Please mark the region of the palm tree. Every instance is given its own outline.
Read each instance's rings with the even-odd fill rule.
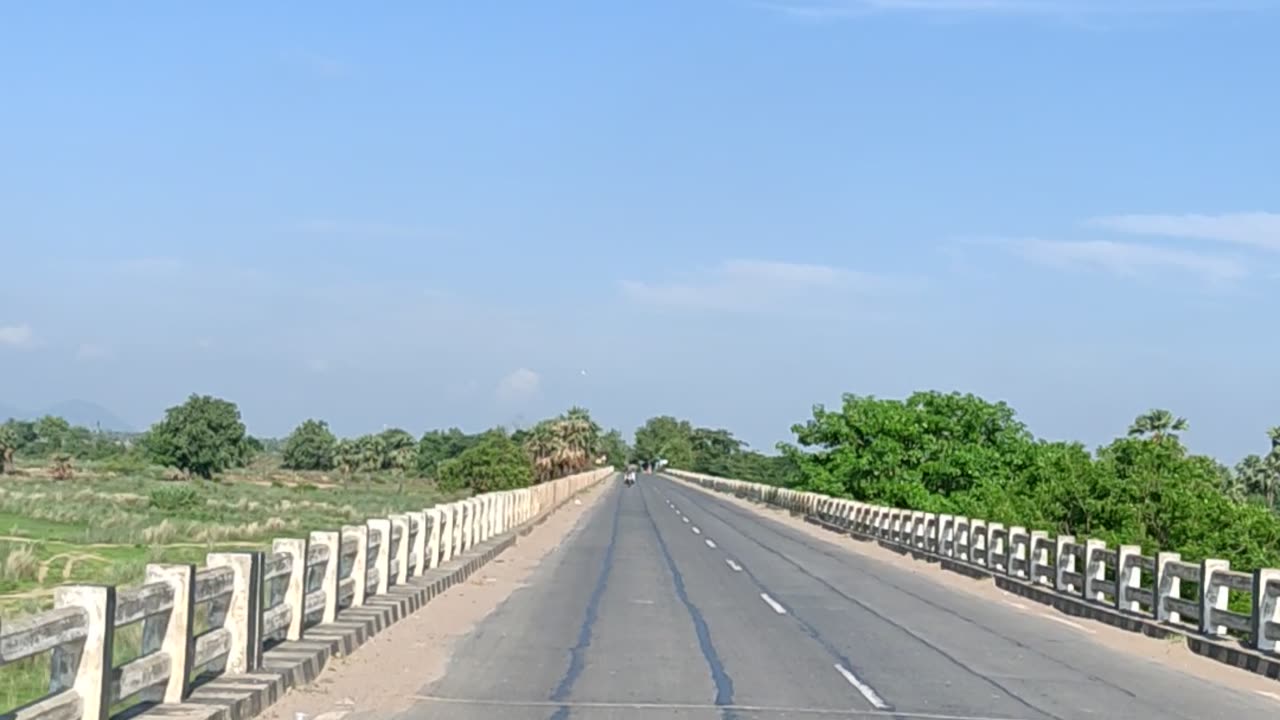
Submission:
[[[533,461],[539,482],[543,482],[552,478],[555,472],[553,459],[556,454],[560,443],[550,423],[544,421],[539,423],[528,432],[523,444],[525,451]]]
[[[1162,409],[1153,409],[1148,412],[1138,416],[1128,430],[1128,435],[1132,437],[1147,437],[1156,442],[1160,442],[1167,436],[1177,439],[1175,432],[1187,431],[1189,427],[1188,421],[1184,418],[1174,416],[1170,411]]]
[[[18,444],[19,439],[15,430],[7,424],[0,426],[0,474],[14,472],[14,457]]]
[[[349,476],[353,471],[359,467],[360,456],[359,449],[356,443],[348,439],[344,439],[339,441],[335,449],[334,458],[338,471],[345,476]]]

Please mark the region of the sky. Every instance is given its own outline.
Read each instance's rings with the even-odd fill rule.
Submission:
[[[843,392],[897,398],[921,389],[970,392],[1010,403],[1036,435],[1099,445],[1124,432],[1135,415],[1158,406],[1189,418],[1188,445],[1228,462],[1267,448],[1266,428],[1280,424],[1277,315],[1280,295],[1280,0],[712,0],[324,3],[47,2],[0,8],[0,404],[33,409],[74,398],[99,403],[140,428],[195,391],[237,401],[251,433],[281,436],[306,417],[326,418],[338,433],[527,424],[578,403],[625,432],[661,413],[728,430],[768,451],[817,405],[838,406]]]

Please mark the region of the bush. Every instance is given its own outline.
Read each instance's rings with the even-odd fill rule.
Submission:
[[[453,459],[440,463],[437,469],[437,479],[442,489],[454,491],[469,488],[477,492],[486,492],[526,487],[532,484],[534,470],[532,464],[520,445],[501,432],[492,432],[487,434],[477,443]]]
[[[335,453],[337,440],[325,421],[307,420],[297,427],[285,441],[283,452],[283,467],[296,470],[329,470],[334,467]]]
[[[144,443],[150,457],[159,464],[172,466],[208,479],[214,474],[245,462],[249,456],[245,427],[236,404],[209,396],[192,395],[184,404],[167,409],[165,418],[151,428]]]
[[[189,485],[175,485],[153,489],[150,494],[150,506],[154,509],[166,512],[177,512],[188,511],[201,506],[204,504],[201,494],[197,489]]]

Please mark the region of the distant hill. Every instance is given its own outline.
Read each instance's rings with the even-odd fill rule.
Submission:
[[[128,423],[107,409],[95,403],[82,400],[69,400],[54,404],[40,412],[28,412],[0,402],[0,423],[9,418],[29,420],[46,415],[61,416],[71,424],[104,431],[131,432],[136,430]]]

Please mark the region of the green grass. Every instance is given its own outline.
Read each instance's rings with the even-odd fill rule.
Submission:
[[[19,466],[19,474],[0,476],[0,616],[9,619],[52,607],[53,587],[66,583],[138,584],[148,562],[187,562],[203,565],[207,552],[267,548],[274,537],[305,537],[311,530],[330,530],[394,512],[422,509],[459,496],[446,495],[425,481],[380,475],[343,479],[316,473],[291,473],[265,462],[215,481],[168,481],[163,469],[92,465],[77,467],[74,479],[56,482],[39,466]],[[47,653],[0,667],[0,713],[38,698],[47,691],[49,658]],[[137,655],[140,626],[123,629],[117,637],[116,664]]]

